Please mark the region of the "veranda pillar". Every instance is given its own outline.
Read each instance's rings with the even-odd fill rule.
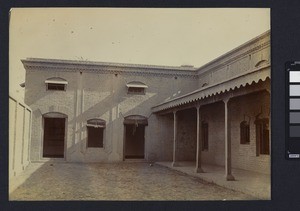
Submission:
[[[177,111],[173,111],[174,121],[174,129],[173,144],[173,161],[172,166],[174,167],[178,166],[177,153],[177,149],[178,151],[177,146]]]
[[[195,172],[198,173],[202,173],[204,172],[201,166],[201,153],[202,149],[201,134],[201,128],[200,124],[201,116],[200,109],[200,105],[198,105],[197,107],[196,105],[197,113],[197,143],[196,160],[196,165]]]
[[[231,115],[230,115],[228,103],[230,98],[227,98],[222,101],[224,101],[225,109],[225,176],[227,181],[231,181],[235,180],[235,179],[232,174],[231,170]]]

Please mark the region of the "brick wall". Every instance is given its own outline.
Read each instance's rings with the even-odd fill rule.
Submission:
[[[201,107],[200,109],[201,117],[201,121],[203,120],[207,122],[208,124],[208,150],[204,150],[201,154],[203,162],[204,163],[224,166],[225,153],[224,132],[224,103],[222,102],[217,102],[217,103],[206,105]]]
[[[230,104],[231,111],[232,115],[231,131],[232,143],[232,164],[233,168],[237,168],[249,170],[263,173],[270,174],[270,155],[262,155],[256,156],[256,131],[254,121],[257,114],[261,113],[260,118],[270,118],[270,95],[265,91],[263,92],[250,94],[246,96],[237,98],[232,100]],[[240,144],[240,124],[244,119],[244,115],[246,115],[245,120],[250,122],[250,144]]]
[[[197,137],[197,115],[196,108],[180,111],[177,112],[178,117],[177,134],[177,147],[178,151],[177,157],[178,161],[195,161],[196,159]]]
[[[268,92],[264,91],[265,92],[253,93],[240,97],[231,99],[230,102],[231,125],[232,167],[242,169],[268,174],[270,174],[270,155],[262,155],[256,156],[256,133],[254,121],[257,114],[261,113],[260,118],[270,118],[270,96]],[[224,132],[224,102],[220,102],[201,107],[202,118],[209,122],[209,147],[208,151],[202,151],[202,157],[203,163],[205,163],[224,166],[225,153]],[[244,120],[249,121],[250,119],[250,144],[240,144],[240,123]]]

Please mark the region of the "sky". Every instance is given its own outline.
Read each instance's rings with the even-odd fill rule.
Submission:
[[[265,8],[237,8],[233,9],[223,8],[189,8],[185,9],[173,8],[93,8],[13,8],[10,13],[9,58],[9,91],[23,98],[23,89],[18,85],[25,81],[25,70],[20,60],[31,57],[38,58],[80,60],[106,62],[161,65],[172,66],[191,65],[199,67],[270,29],[270,10]]]

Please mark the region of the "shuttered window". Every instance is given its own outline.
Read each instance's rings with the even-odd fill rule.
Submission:
[[[208,131],[208,123],[204,121],[203,120],[201,124],[201,128],[202,144],[202,151],[207,150],[208,150],[208,134],[209,136]]]
[[[270,153],[269,127],[268,128],[269,120],[268,118],[264,118],[262,119],[258,119],[255,121],[256,129],[256,156],[258,156],[261,154],[269,155]]]
[[[149,87],[148,86],[141,82],[137,81],[133,81],[131,82],[126,84],[127,88],[128,88],[128,92],[126,93],[131,94],[143,94],[141,95],[145,94],[145,89]]]
[[[60,78],[56,77],[52,77],[54,78],[50,78],[45,81],[46,86],[47,90],[64,91],[66,90],[66,87],[68,83],[65,79]]]
[[[248,123],[246,121],[242,121],[240,124],[240,144],[249,144],[250,142],[250,127]]]

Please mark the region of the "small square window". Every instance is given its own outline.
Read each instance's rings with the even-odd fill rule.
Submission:
[[[141,82],[137,81],[133,81],[126,84],[126,85],[128,89],[128,94],[143,95],[145,94],[145,89],[149,87],[145,84]]]
[[[66,90],[66,86],[68,83],[65,79],[58,77],[51,77],[53,78],[49,78],[45,81],[47,90],[64,91]]]
[[[59,84],[51,83],[47,83],[47,90],[53,90],[64,91],[65,90],[65,86],[67,85],[63,84]]]
[[[128,94],[145,94],[145,88],[135,87],[129,87],[128,90]]]

